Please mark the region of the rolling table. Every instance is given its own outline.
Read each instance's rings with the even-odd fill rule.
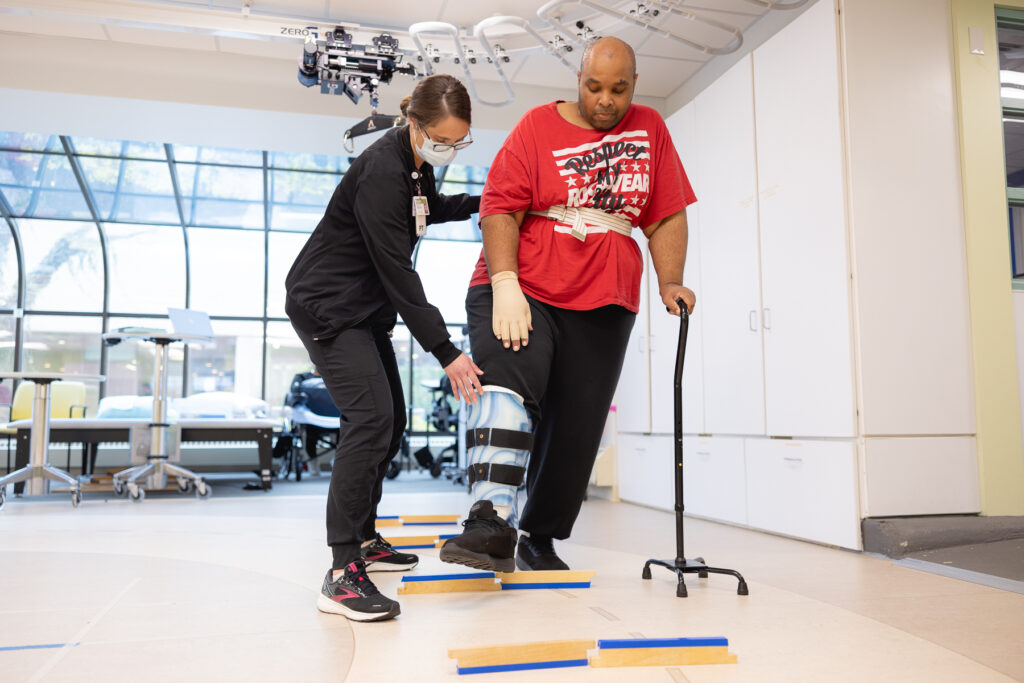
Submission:
[[[77,507],[81,499],[80,482],[68,473],[47,463],[49,440],[50,418],[50,384],[55,381],[66,380],[105,382],[105,377],[101,375],[92,375],[25,371],[27,372],[0,372],[0,379],[7,378],[31,381],[35,383],[32,413],[30,460],[28,465],[0,479],[0,508],[4,506],[6,486],[11,483],[27,482],[25,493],[29,495],[41,495],[49,493],[49,481],[61,481],[71,486],[72,505]]]
[[[119,495],[127,494],[132,501],[140,502],[145,496],[145,492],[139,485],[139,480],[146,476],[146,485],[151,489],[165,488],[168,473],[177,477],[179,490],[186,493],[193,486],[198,497],[205,498],[210,494],[211,489],[200,476],[189,470],[168,462],[168,436],[173,427],[167,420],[168,366],[170,344],[178,342],[186,343],[201,341],[211,341],[211,337],[158,331],[120,331],[103,334],[105,344],[114,345],[129,338],[155,343],[157,347],[155,362],[152,421],[149,425],[150,433],[150,449],[146,463],[118,472],[113,479],[114,492]]]

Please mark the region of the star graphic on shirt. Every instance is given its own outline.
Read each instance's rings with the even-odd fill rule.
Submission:
[[[633,162],[632,167],[633,171],[638,171],[642,168],[641,167],[639,163]]]
[[[571,176],[566,180],[566,181],[569,186],[572,187],[576,185],[576,178]]]
[[[640,201],[638,197],[634,196],[627,200],[632,204],[638,204],[639,202]]]

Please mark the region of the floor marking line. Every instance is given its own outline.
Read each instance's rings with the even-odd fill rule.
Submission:
[[[11,651],[47,649],[53,649],[71,646],[76,646],[80,643],[59,643],[57,644],[43,644],[19,646],[0,646],[0,652]]]
[[[690,683],[689,679],[685,675],[680,668],[667,668],[666,671],[670,676],[675,683]]]
[[[133,587],[141,581],[141,577],[138,577],[123,587],[121,591],[75,634],[69,643],[64,645],[50,660],[29,679],[29,683],[37,683],[55,667],[68,653],[72,647],[77,647],[81,642],[83,638]]]
[[[604,609],[596,606],[590,606],[590,609],[600,615],[606,619],[610,621],[621,621],[618,617]]]

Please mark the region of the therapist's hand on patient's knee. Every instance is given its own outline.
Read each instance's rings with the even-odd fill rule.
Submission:
[[[454,395],[457,400],[464,400],[471,404],[477,400],[477,396],[483,394],[483,389],[478,377],[484,373],[464,352],[458,356],[454,361],[443,368],[451,382]]]

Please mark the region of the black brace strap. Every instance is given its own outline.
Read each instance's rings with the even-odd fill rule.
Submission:
[[[466,448],[470,449],[479,446],[490,446],[510,449],[531,451],[533,446],[533,437],[532,433],[496,428],[477,428],[466,432]]]
[[[517,487],[521,486],[526,468],[517,466],[493,463],[478,463],[467,467],[467,480],[470,487],[477,481],[489,481],[500,484],[512,485]]]

